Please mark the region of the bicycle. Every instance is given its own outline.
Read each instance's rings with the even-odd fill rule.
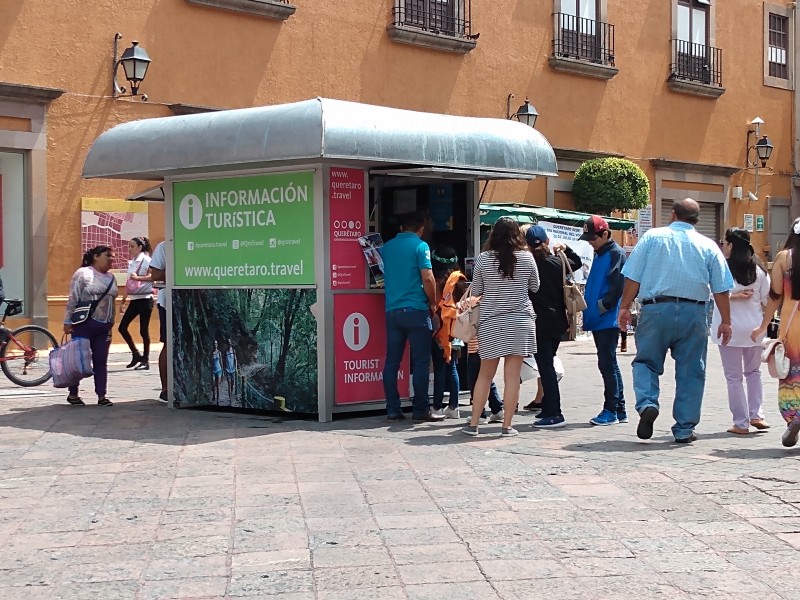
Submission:
[[[6,317],[19,315],[22,311],[23,304],[21,300],[11,300],[3,299],[0,304],[5,303],[6,307],[0,325],[0,368],[8,379],[19,386],[27,387],[38,386],[49,380],[52,376],[49,363],[49,352],[60,345],[54,335],[46,328],[36,325],[25,325],[12,330],[5,326]]]

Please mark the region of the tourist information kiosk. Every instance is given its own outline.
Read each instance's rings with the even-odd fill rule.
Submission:
[[[479,232],[478,181],[557,175],[554,150],[538,131],[514,121],[430,114],[320,98],[291,104],[143,120],[119,125],[102,134],[93,144],[84,163],[83,177],[163,181],[166,210],[169,395],[172,407],[211,406],[318,414],[323,422],[339,412],[380,408],[384,401],[381,375],[385,350],[384,303],[379,245],[396,233],[400,214],[423,209],[430,215],[430,241],[448,243],[463,257],[475,254]],[[407,360],[400,372],[401,391],[407,396],[411,380]]]

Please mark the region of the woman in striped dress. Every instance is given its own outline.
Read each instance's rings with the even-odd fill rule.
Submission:
[[[774,312],[781,306],[781,319],[779,337],[784,340],[785,350],[790,362],[790,370],[786,378],[778,381],[778,403],[780,412],[787,425],[782,437],[782,442],[785,447],[796,446],[800,433],[800,313],[797,308],[800,301],[800,217],[793,222],[787,241],[782,251],[778,253],[773,264],[769,299],[761,325],[752,331],[751,338],[755,341],[763,337]]]
[[[480,370],[474,391],[471,422],[461,431],[468,435],[478,435],[478,421],[487,401],[491,384],[497,369],[500,358],[504,358],[504,414],[501,436],[515,436],[518,432],[510,425],[519,399],[520,374],[523,358],[536,353],[535,316],[528,292],[536,292],[539,287],[538,270],[517,222],[504,216],[496,222],[490,234],[486,250],[477,258],[474,268],[472,295],[481,297],[478,330],[479,353],[481,360]]]

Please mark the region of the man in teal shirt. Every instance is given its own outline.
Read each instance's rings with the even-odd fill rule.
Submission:
[[[383,373],[383,383],[387,406],[387,416],[390,421],[404,420],[397,383],[398,373],[407,342],[410,346],[413,389],[412,418],[417,421],[440,421],[443,417],[432,415],[427,392],[428,387],[432,329],[431,312],[436,307],[436,285],[432,270],[429,245],[421,239],[424,231],[424,214],[415,213],[404,217],[401,233],[383,246],[386,310],[386,329],[387,351]]]

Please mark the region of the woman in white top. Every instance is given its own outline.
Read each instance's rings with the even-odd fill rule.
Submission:
[[[147,276],[151,259],[150,254],[152,250],[150,242],[147,237],[133,237],[129,243],[129,250],[132,258],[129,262],[128,271],[128,278],[122,300],[122,308],[124,312],[118,330],[132,352],[132,359],[126,368],[135,368],[135,370],[149,370],[149,354],[150,344],[149,325],[153,307],[152,281],[133,280],[130,275]],[[139,352],[128,330],[129,326],[136,317],[139,317],[139,331],[143,341],[143,353]]]
[[[722,346],[716,337],[712,335],[712,341],[718,345],[727,384],[729,405],[733,416],[733,425],[727,432],[740,435],[748,435],[751,425],[760,431],[770,427],[765,423],[762,408],[763,395],[760,369],[761,341],[752,341],[749,334],[762,323],[763,309],[767,302],[770,288],[769,275],[756,259],[748,231],[740,228],[729,228],[720,244],[735,281],[730,304],[732,336],[727,346]],[[719,311],[715,308],[712,320],[712,331],[716,331],[721,319]]]

